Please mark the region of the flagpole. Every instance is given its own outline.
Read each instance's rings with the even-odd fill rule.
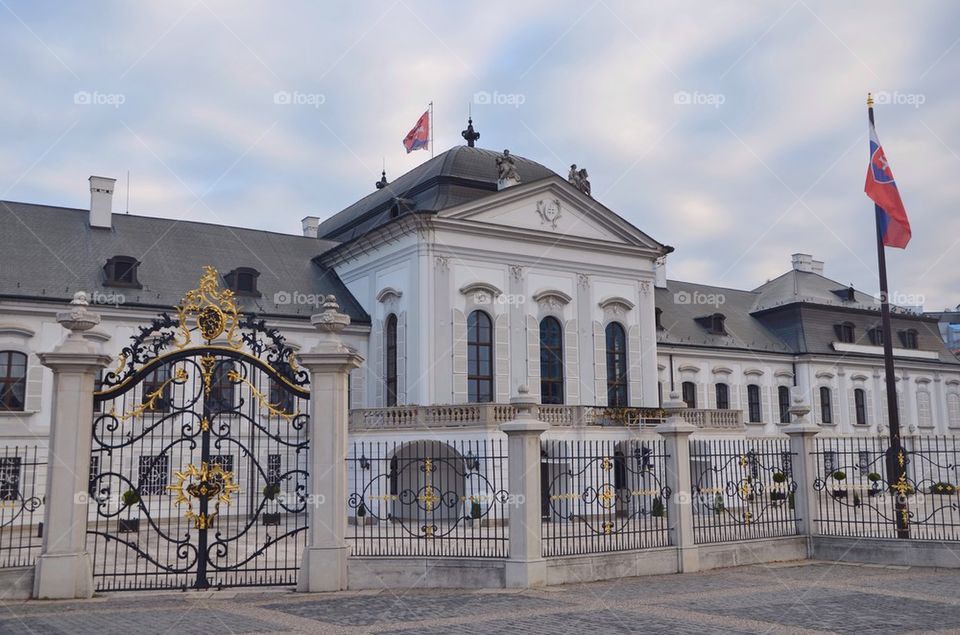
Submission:
[[[435,157],[434,156],[434,107],[432,99],[429,103],[429,142],[431,153],[431,158]]]
[[[881,207],[875,204],[875,213],[881,305],[881,326],[883,334],[883,344],[888,415],[890,432],[890,446],[886,456],[888,484],[895,492],[895,513],[898,538],[909,538],[909,512],[906,502],[906,494],[910,491],[906,478],[906,460],[902,445],[896,385],[888,285],[882,225],[883,211]],[[875,125],[872,94],[868,94],[867,104],[869,121],[871,126]]]

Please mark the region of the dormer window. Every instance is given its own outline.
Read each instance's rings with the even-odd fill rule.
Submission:
[[[855,328],[853,323],[849,322],[843,322],[845,323],[835,325],[835,331],[837,339],[843,343],[854,343],[855,339]]]
[[[915,350],[919,348],[918,343],[918,332],[914,329],[910,329],[899,332],[900,339],[904,349],[911,349]]]
[[[718,335],[727,335],[725,327],[725,316],[719,312],[711,315],[706,316],[699,318],[695,320],[711,334]]]
[[[726,335],[725,324],[725,315],[718,313],[711,315],[710,322],[710,332],[713,334],[722,335]]]
[[[140,263],[137,259],[126,256],[114,256],[108,260],[104,267],[106,276],[105,285],[117,287],[142,288],[137,276],[137,269]]]
[[[856,300],[856,296],[854,286],[849,286],[846,291],[846,301],[852,302]]]
[[[884,343],[884,336],[882,328],[878,326],[868,329],[868,335],[869,339],[872,345],[878,346],[882,346]]]
[[[261,295],[257,288],[257,280],[260,274],[254,269],[245,267],[241,267],[233,270],[224,276],[224,278],[229,288],[234,291],[237,295],[258,297]]]

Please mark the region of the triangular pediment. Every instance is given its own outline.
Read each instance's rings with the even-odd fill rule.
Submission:
[[[566,238],[632,246],[645,249],[660,250],[662,245],[603,205],[580,192],[558,177],[527,184],[515,185],[477,201],[440,211],[437,218],[485,224],[494,229],[502,228],[542,235],[553,235],[560,239]]]

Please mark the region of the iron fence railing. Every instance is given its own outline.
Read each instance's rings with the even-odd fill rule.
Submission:
[[[541,474],[542,552],[544,556],[558,556],[664,547],[670,545],[670,504],[671,492],[664,478],[666,456],[662,439],[617,441],[609,440],[544,440],[541,446]]]
[[[31,566],[40,552],[42,543],[46,473],[46,451],[36,446],[8,446],[0,449],[0,568]]]
[[[960,541],[960,445],[956,436],[919,436],[902,438],[906,478],[902,483],[894,475],[897,470],[887,461],[898,461],[899,457],[893,456],[888,459],[889,437],[848,437],[816,438],[814,490],[818,493],[818,532],[824,535],[887,538],[897,537],[897,501],[904,502],[910,539]]]
[[[353,554],[359,556],[508,557],[508,522],[510,498],[506,483],[507,457],[505,440],[487,438],[470,440],[390,442],[356,440],[351,443],[348,455],[348,539],[353,545]]]
[[[691,439],[690,444],[690,461],[694,539],[698,544],[798,535],[795,499],[796,484],[793,478],[793,462],[795,458],[790,450],[789,439],[767,438],[763,439]]]

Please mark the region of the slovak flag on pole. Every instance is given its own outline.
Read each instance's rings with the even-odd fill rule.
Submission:
[[[408,154],[413,151],[428,148],[429,143],[430,119],[429,110],[423,113],[412,130],[406,136],[402,142]]]
[[[870,122],[870,161],[866,177],[865,192],[869,198],[873,200],[880,212],[880,227],[884,246],[905,248],[912,235],[909,221],[889,164],[879,140],[873,123]]]

